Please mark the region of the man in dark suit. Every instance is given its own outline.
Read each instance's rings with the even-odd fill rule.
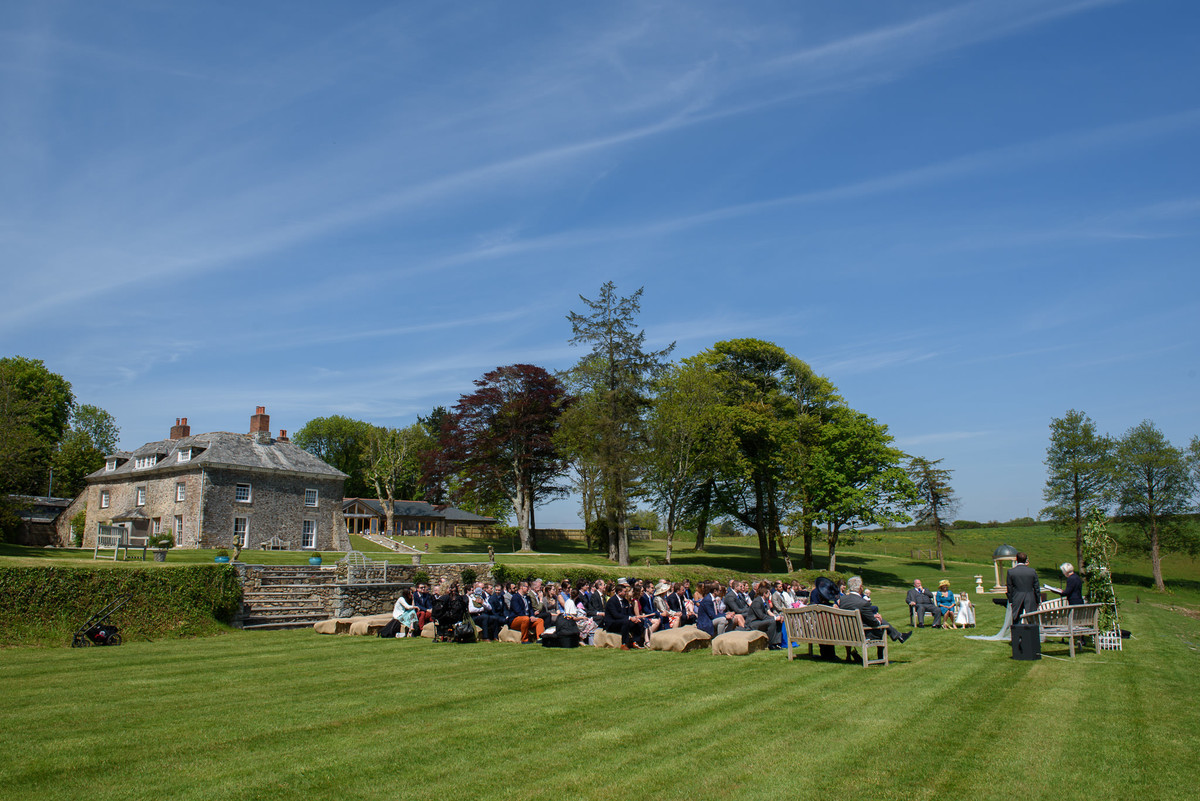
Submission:
[[[860,576],[852,576],[847,582],[847,592],[839,598],[837,604],[838,608],[851,610],[859,612],[865,628],[885,629],[889,637],[895,642],[904,643],[912,635],[912,631],[901,634],[897,629],[882,618],[878,611],[878,607],[872,604],[863,595],[863,583]]]
[[[932,594],[927,590],[923,588],[921,581],[916,579],[913,588],[908,591],[906,598],[907,603],[916,610],[918,627],[924,627],[925,613],[931,613],[934,617],[934,626],[940,625],[943,613],[937,606]]]
[[[1039,589],[1040,585],[1036,571],[1028,565],[1028,555],[1019,551],[1016,556],[1016,564],[1007,573],[1007,597],[1012,613],[1012,625],[1022,624],[1021,616],[1026,613],[1036,611],[1040,603]]]
[[[731,589],[727,591],[724,598],[725,602],[727,623],[727,630],[732,630],[736,628],[746,628],[750,610],[749,603],[742,594],[743,582],[734,582]]]
[[[592,589],[585,595],[584,611],[587,616],[596,622],[597,626],[603,627],[604,615],[604,610],[606,602],[605,594],[606,584],[602,579],[598,579],[593,585]]]
[[[764,581],[759,586],[756,596],[750,606],[749,616],[747,620],[747,626],[752,629],[765,632],[768,637],[769,649],[776,650],[780,649],[778,631],[781,618],[773,614],[770,609],[770,596],[771,588],[769,583]]]
[[[671,593],[666,596],[666,602],[669,609],[673,612],[678,612],[680,617],[680,626],[689,625],[695,625],[697,621],[696,615],[687,613],[687,598],[684,593],[684,584],[677,582],[673,586]]]
[[[644,623],[642,617],[634,614],[633,606],[630,600],[630,587],[626,585],[620,585],[617,592],[607,603],[605,608],[603,625],[605,630],[611,633],[620,633],[622,640],[622,650],[635,650],[641,648],[640,642],[644,629]]]
[[[545,624],[541,618],[536,617],[531,607],[528,595],[529,587],[526,582],[520,582],[517,593],[512,596],[511,605],[507,622],[511,629],[518,631],[522,634],[522,642],[537,642],[544,632]]]

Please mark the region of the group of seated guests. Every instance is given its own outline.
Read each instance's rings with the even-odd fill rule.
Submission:
[[[393,613],[403,636],[418,635],[425,625],[436,618],[439,625],[451,625],[469,615],[484,642],[496,640],[503,626],[520,633],[522,642],[538,642],[548,632],[567,633],[590,645],[598,629],[620,635],[623,650],[645,649],[653,632],[692,624],[713,637],[734,630],[757,630],[766,633],[770,649],[782,648],[782,610],[820,603],[858,610],[868,628],[885,628],[895,641],[903,642],[911,633],[902,635],[882,618],[858,576],[839,586],[822,577],[809,589],[798,581],[764,580],[752,586],[750,581],[732,580],[726,586],[716,581],[704,581],[694,588],[690,581],[674,582],[622,578],[610,585],[606,580],[548,583],[538,579],[504,584],[479,581],[463,594],[457,584],[443,585],[431,594],[427,582],[402,592]]]

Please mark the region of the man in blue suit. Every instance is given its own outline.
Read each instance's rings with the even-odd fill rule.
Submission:
[[[689,625],[695,625],[697,621],[696,615],[687,613],[687,599],[684,593],[684,588],[682,583],[676,582],[672,588],[672,592],[666,596],[666,602],[669,609],[673,612],[678,612],[680,617],[680,626]]]
[[[697,605],[697,627],[711,636],[716,636],[724,632],[726,627],[726,617],[717,611],[716,602],[714,591],[717,586],[716,582],[709,581],[702,586],[706,593]]]

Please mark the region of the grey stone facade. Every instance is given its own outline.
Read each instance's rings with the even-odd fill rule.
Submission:
[[[170,439],[146,444],[132,453],[120,452],[108,456],[106,467],[89,476],[86,492],[87,525],[84,547],[94,547],[98,523],[128,525],[136,536],[171,529],[180,548],[234,548],[236,532],[244,532],[244,549],[255,549],[275,537],[295,550],[346,550],[348,546],[341,510],[345,475],[287,440],[285,431],[274,439],[265,428],[269,419],[260,406],[248,434],[217,432],[192,436],[185,420],[172,428]]]

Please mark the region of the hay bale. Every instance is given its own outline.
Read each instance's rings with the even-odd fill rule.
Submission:
[[[622,644],[621,634],[608,632],[602,629],[597,629],[594,634],[593,643],[594,647],[620,649]]]
[[[711,650],[714,655],[731,655],[742,656],[766,649],[769,644],[767,634],[761,631],[753,630],[727,632],[711,640]]]
[[[654,632],[650,637],[650,650],[678,652],[688,652],[709,647],[712,637],[695,626],[684,626],[677,628],[671,628]]]
[[[381,614],[372,616],[361,616],[352,618],[348,630],[349,635],[362,636],[372,636],[377,635],[380,630],[392,620],[391,614]]]
[[[433,639],[436,634],[436,625],[431,621],[422,628],[420,636],[424,638]]]

